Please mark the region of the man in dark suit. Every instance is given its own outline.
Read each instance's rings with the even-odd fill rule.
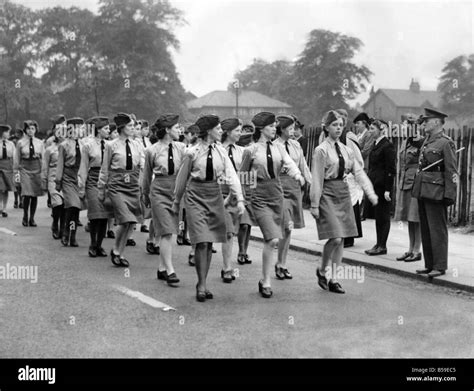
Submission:
[[[375,139],[374,133],[370,129],[370,124],[371,120],[367,113],[362,112],[355,117],[353,121],[358,140],[358,145],[361,151],[362,157],[364,161],[364,169],[367,174],[369,165],[369,156],[370,152],[374,145]],[[373,208],[370,202],[366,202],[365,195],[360,207],[361,215],[361,222],[367,218],[373,218]]]
[[[419,167],[415,179],[412,192],[413,196],[418,199],[421,230],[423,252],[425,263],[425,269],[417,270],[418,274],[428,274],[430,278],[444,275],[447,269],[448,247],[447,207],[454,204],[456,199],[458,175],[456,165],[455,145],[452,139],[443,133],[443,125],[447,115],[425,107],[425,113],[421,120],[425,123],[426,137],[420,153]]]
[[[379,255],[387,253],[386,243],[389,235],[390,227],[391,192],[396,174],[396,155],[394,146],[386,137],[386,133],[388,129],[388,125],[385,121],[379,120],[374,120],[370,126],[376,137],[375,143],[369,155],[369,171],[368,175],[374,186],[375,192],[380,199],[374,210],[376,224],[377,242],[373,248],[364,252],[369,255]]]

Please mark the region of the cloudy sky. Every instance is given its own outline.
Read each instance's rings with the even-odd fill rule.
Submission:
[[[363,41],[364,46],[355,59],[356,63],[366,65],[374,74],[371,81],[375,88],[407,88],[412,78],[419,80],[422,89],[431,90],[436,88],[441,71],[446,62],[458,55],[474,53],[474,9],[472,1],[380,1],[348,0],[331,1],[309,0],[276,1],[260,0],[170,0],[172,4],[183,11],[187,24],[176,29],[175,33],[181,44],[179,52],[174,53],[175,62],[183,84],[186,89],[199,96],[214,90],[225,89],[235,72],[246,67],[256,58],[262,58],[268,61],[296,58],[303,49],[309,33],[312,29],[322,28],[356,37]],[[77,0],[14,0],[18,3],[34,8],[40,8],[60,5],[66,7],[77,4]],[[80,5],[96,12],[98,7],[96,0],[81,0]],[[357,99],[361,104],[365,101],[367,93]]]

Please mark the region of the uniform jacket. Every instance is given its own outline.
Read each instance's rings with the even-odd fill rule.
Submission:
[[[415,179],[412,194],[415,198],[432,200],[437,201],[443,201],[448,205],[455,203],[457,188],[457,174],[455,150],[455,145],[451,138],[442,132],[431,137],[427,137],[423,144],[420,154],[418,170]],[[441,159],[443,159],[443,161],[424,171],[422,169]]]
[[[374,186],[375,192],[391,192],[392,190],[394,179],[396,175],[396,165],[395,150],[393,144],[385,137],[380,140],[378,144],[373,147],[369,155],[369,170],[368,175]]]
[[[402,143],[399,152],[400,169],[399,186],[400,190],[411,190],[413,186],[415,176],[418,169],[420,150],[423,143],[424,139],[416,141],[412,141],[408,142],[409,139],[405,139]]]
[[[375,134],[373,131],[367,130],[360,139],[358,144],[360,148],[362,156],[364,160],[364,169],[367,171],[369,167],[369,155],[374,145],[374,143],[376,139]]]

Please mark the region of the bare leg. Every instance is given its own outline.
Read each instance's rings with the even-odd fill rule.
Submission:
[[[167,273],[169,275],[175,272],[172,262],[172,234],[168,235],[165,235],[161,237],[160,253],[160,257],[159,270],[164,266],[166,267]]]
[[[285,230],[283,238],[279,240],[278,247],[278,253],[277,264],[279,267],[286,268],[286,262],[290,243],[291,237],[291,230]]]
[[[324,246],[323,250],[321,266],[320,267],[320,273],[324,275],[326,273],[326,269],[329,265],[330,261],[335,249],[338,247],[339,243],[341,240],[338,238],[334,239],[329,239]]]
[[[206,275],[207,261],[208,243],[197,243],[195,249],[195,259],[196,269],[198,277],[198,288],[201,292],[206,290]]]
[[[413,244],[413,251],[416,255],[417,254],[421,252],[421,232],[420,223],[414,222],[409,222],[409,229],[411,224],[412,228],[414,237]]]
[[[263,250],[262,255],[262,273],[263,287],[270,287],[271,285],[270,276],[272,268],[274,261],[274,250],[278,243],[278,239],[270,239],[272,240],[265,241]]]
[[[125,247],[126,242],[128,235],[128,229],[129,224],[123,224],[119,225],[116,233],[116,237],[114,245],[113,252],[118,255],[122,255],[123,250]]]
[[[234,239],[232,234],[229,239],[229,237],[228,237],[226,242],[222,244],[223,265],[223,269],[224,271],[228,271],[232,270],[231,265],[231,259],[232,255],[233,243]]]

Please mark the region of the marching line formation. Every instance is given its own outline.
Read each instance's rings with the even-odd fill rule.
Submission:
[[[341,265],[344,247],[352,246],[355,238],[362,236],[361,219],[373,205],[377,236],[374,247],[366,251],[367,255],[386,254],[390,223],[391,194],[396,174],[396,150],[387,137],[388,123],[361,113],[353,120],[358,136],[348,129],[348,115],[344,109],[327,111],[322,120],[323,132],[314,153],[310,171],[300,142],[293,135],[304,127],[296,116],[259,112],[248,125],[237,118],[220,119],[217,115],[202,115],[190,126],[183,129],[176,114],[162,114],[152,126],[132,114],[118,113],[110,123],[107,117],[99,116],[86,120],[59,115],[53,119],[52,136],[43,141],[36,137],[39,125],[33,120],[24,121],[22,136],[9,138],[11,126],[0,124],[0,204],[2,217],[7,217],[8,192],[15,191],[14,207],[23,208],[23,227],[36,227],[35,219],[38,197],[46,193],[52,212],[52,236],[65,246],[77,247],[76,233],[81,210],[87,209],[90,257],[109,257],[116,267],[130,267],[125,255],[126,245],[137,245],[132,237],[137,223],[141,225],[141,232],[148,232],[146,252],[159,255],[157,277],[173,287],[180,283],[172,262],[173,235],[177,235],[177,243],[192,246],[188,261],[197,271],[196,300],[202,302],[214,298],[206,283],[215,243],[222,243],[223,266],[220,274],[223,282],[230,283],[236,279],[231,264],[234,236],[238,238],[238,264],[244,265],[252,262],[247,255],[251,226],[258,226],[263,233],[262,274],[258,287],[261,297],[272,297],[271,278],[272,271],[280,281],[293,278],[286,264],[292,229],[304,228],[302,200],[304,186],[308,186],[319,239],[327,239],[316,275],[320,288],[337,293],[345,293],[340,282],[326,273]],[[426,108],[423,116],[405,118],[408,123],[421,125],[425,133],[406,138],[399,152],[401,175],[395,218],[409,223],[409,249],[397,261],[420,261],[422,244],[425,268],[416,271],[434,277],[446,274],[448,249],[447,208],[456,198],[457,173],[454,142],[442,132],[446,114]],[[116,239],[109,254],[102,246],[105,236]]]

